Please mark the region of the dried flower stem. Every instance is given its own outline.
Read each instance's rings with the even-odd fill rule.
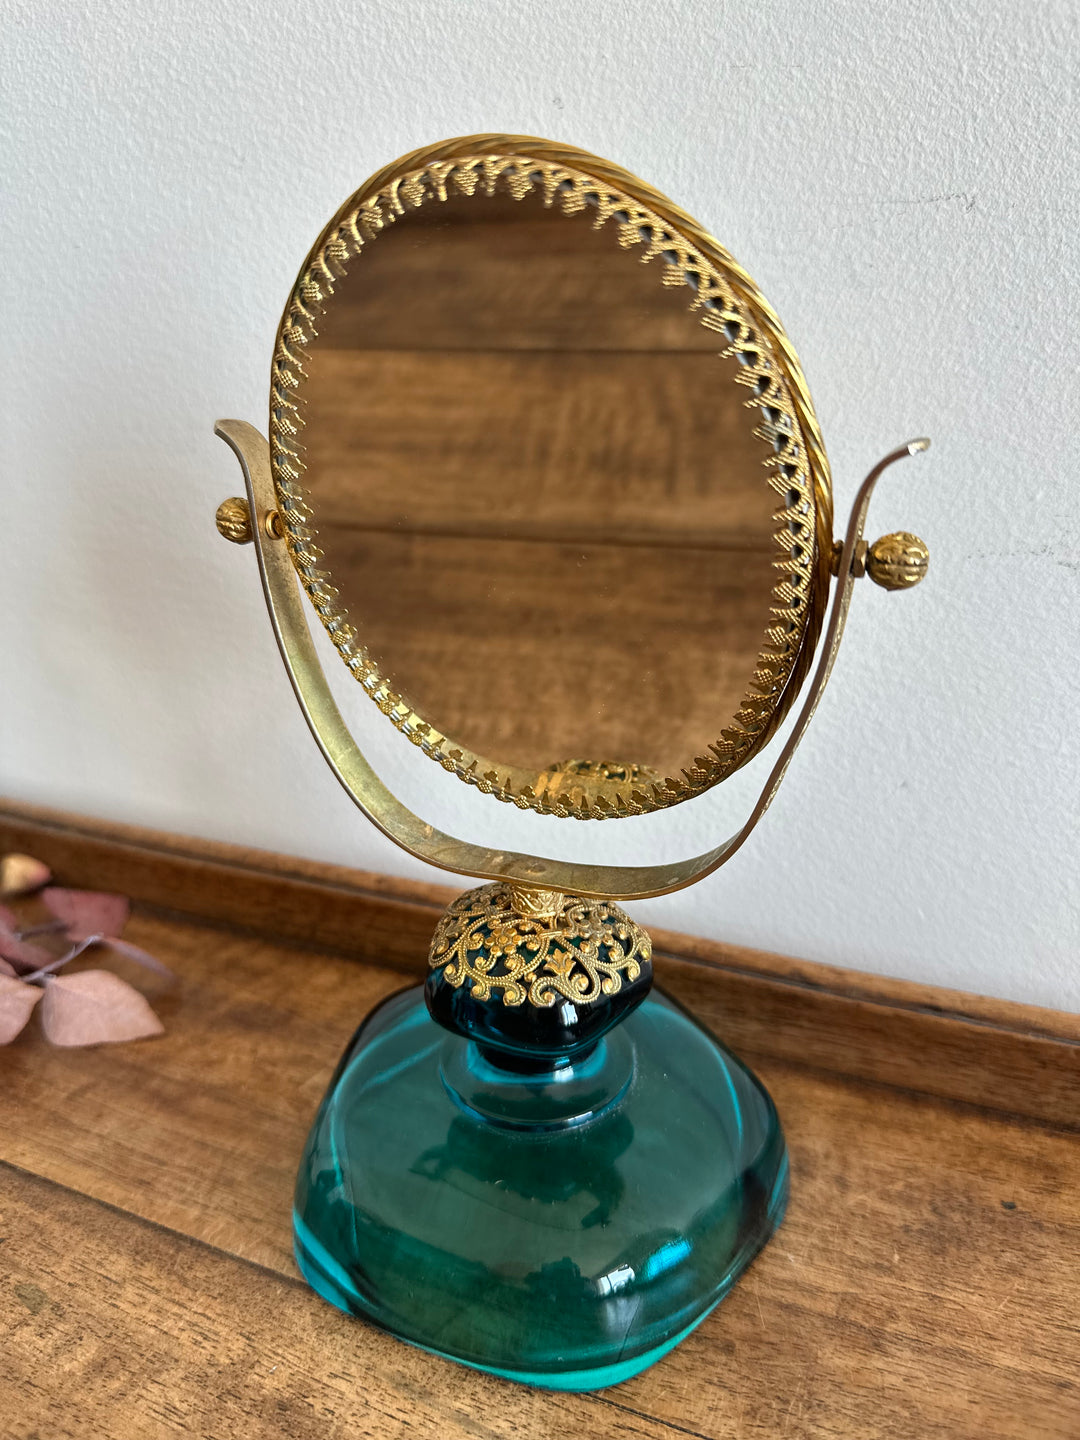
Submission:
[[[53,972],[61,968],[75,958],[92,945],[98,942],[103,937],[97,936],[92,936],[75,944],[66,954],[29,975],[19,977],[24,983],[33,984],[43,984],[46,979],[51,977]]]

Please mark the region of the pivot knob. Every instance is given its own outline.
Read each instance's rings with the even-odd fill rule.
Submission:
[[[909,532],[894,532],[880,538],[871,545],[866,556],[866,572],[873,582],[888,590],[900,590],[914,587],[926,577],[929,563],[929,550],[925,543],[917,536]]]

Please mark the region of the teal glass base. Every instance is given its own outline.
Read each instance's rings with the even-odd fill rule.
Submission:
[[[314,1123],[299,1171],[294,1222],[297,1260],[306,1279],[327,1301],[433,1353],[521,1382],[564,1390],[587,1390],[620,1383],[656,1362],[707,1316],[780,1223],[787,1195],[787,1152],[775,1108],[755,1076],[678,1005],[654,991],[584,1055],[523,1073],[464,1036],[447,1033],[430,1018],[421,985],[391,998],[368,1017],[346,1050]]]

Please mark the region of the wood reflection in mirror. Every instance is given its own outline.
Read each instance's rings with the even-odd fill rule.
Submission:
[[[754,432],[762,417],[734,378],[739,361],[718,354],[718,338],[688,309],[694,297],[677,270],[620,248],[614,225],[595,228],[589,209],[570,216],[539,198],[474,195],[426,205],[400,219],[351,261],[307,351],[303,474],[325,563],[362,643],[417,712],[456,743],[503,764],[542,770],[569,757],[633,763],[666,777],[691,764],[730,722],[750,687],[767,629],[776,581],[778,497],[768,482],[769,443]]]

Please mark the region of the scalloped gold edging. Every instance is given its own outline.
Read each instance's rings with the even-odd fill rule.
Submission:
[[[396,727],[443,768],[499,799],[543,813],[584,819],[647,813],[683,801],[711,787],[748,760],[769,739],[793,701],[813,655],[828,592],[832,517],[828,465],[803,375],[780,322],[746,274],[710,235],[658,193],[617,167],[583,152],[521,137],[479,136],[417,151],[377,174],[333,217],[305,263],[280,323],[272,370],[270,431],[273,478],[290,555],[310,601],[353,675]],[[690,284],[701,323],[728,341],[720,353],[738,358],[743,368],[735,378],[753,392],[745,403],[765,413],[754,434],[774,447],[765,463],[768,483],[780,497],[775,538],[784,556],[775,562],[781,578],[774,590],[773,618],[749,691],[730,725],[689,770],[642,788],[594,787],[580,777],[495,764],[436,732],[389,683],[349,623],[308,523],[313,515],[302,486],[303,467],[298,438],[304,423],[301,392],[307,348],[317,334],[317,322],[351,258],[409,210],[451,194],[493,193],[500,184],[517,199],[541,187],[545,204],[558,203],[568,215],[592,205],[598,226],[615,219],[623,247],[644,246],[643,262],[663,258],[663,284]],[[589,172],[574,168],[573,161],[587,161]]]

